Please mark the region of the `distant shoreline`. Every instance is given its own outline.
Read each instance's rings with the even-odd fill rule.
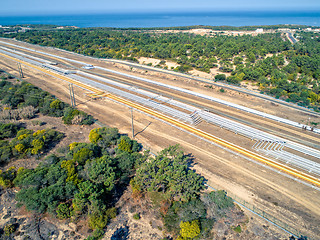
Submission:
[[[197,25],[220,26],[230,26],[234,27],[249,26],[289,24],[313,26],[320,26],[320,11],[305,11],[301,12],[293,11],[282,12],[278,11],[252,11],[248,12],[238,11],[238,12],[233,11],[229,12],[188,12],[166,13],[113,13],[81,14],[74,14],[31,16],[0,16],[0,25],[35,24],[50,24],[64,26],[91,27],[103,27],[126,28],[145,28],[168,27],[188,26]]]

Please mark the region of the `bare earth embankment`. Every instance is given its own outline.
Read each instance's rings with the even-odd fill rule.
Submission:
[[[218,186],[240,197],[246,201],[266,211],[299,229],[303,230],[310,236],[316,238],[320,233],[318,227],[320,223],[320,193],[286,177],[257,165],[204,141],[166,124],[138,112],[134,112],[135,139],[154,152],[159,151],[165,147],[178,143],[184,148],[185,152],[193,154],[196,164],[195,169],[206,177],[209,185]],[[262,109],[269,113],[275,113],[281,117],[293,118],[297,121],[305,121],[308,117],[293,110],[284,111],[284,107],[272,105],[268,102],[231,91],[224,95],[219,94],[217,89],[206,89],[201,85],[174,77],[163,78],[161,73],[152,74],[138,69],[129,69],[119,64],[105,64],[100,61],[99,65],[157,79],[161,78],[163,82],[178,86],[185,86],[189,89],[208,94],[213,96],[218,95],[223,99],[257,109]],[[75,87],[76,102],[78,108],[94,116],[101,122],[111,127],[118,127],[122,133],[131,133],[131,111],[126,107],[106,99],[91,100],[85,96],[86,92],[82,89]],[[245,231],[235,238],[238,239],[271,239],[288,238],[288,234],[279,230],[272,225],[256,217],[249,212],[244,211],[249,218],[249,222],[245,227]],[[26,80],[35,85],[55,95],[65,102],[69,101],[68,84],[62,81],[29,69],[25,68]],[[17,76],[16,64],[1,58],[0,63],[1,68]],[[222,130],[216,129],[216,134],[226,134],[232,137],[232,133],[227,133]],[[140,231],[144,233],[144,224],[132,223],[141,226]],[[222,239],[225,233],[221,233],[217,239]],[[142,239],[146,236],[140,235],[136,239]],[[76,132],[76,128],[70,132]],[[256,235],[250,235],[253,231]],[[155,233],[159,233],[156,228]],[[77,131],[85,132],[80,129]]]

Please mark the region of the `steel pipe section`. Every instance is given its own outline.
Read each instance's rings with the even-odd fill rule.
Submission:
[[[204,111],[194,107],[159,95],[124,84],[113,81],[112,80],[77,71],[77,74],[71,73],[67,70],[53,66],[45,64],[17,54],[0,49],[0,52],[21,60],[38,66],[47,68],[51,71],[66,74],[71,78],[78,81],[98,88],[114,94],[169,115],[179,119],[185,122],[197,124],[201,122],[202,119],[208,122],[237,133],[257,141],[252,148],[256,150],[272,156],[284,162],[289,163],[303,169],[316,174],[320,174],[320,165],[317,163],[312,161],[282,150],[284,146],[317,158],[320,158],[320,151],[291,141],[286,140],[253,128],[226,118],[221,117],[215,114]],[[88,77],[105,82],[118,88],[113,87],[91,80],[82,76]],[[162,104],[167,102],[171,105],[189,112],[190,114],[183,112],[182,111]],[[119,88],[129,91],[128,92],[118,89]],[[137,93],[145,97],[137,96]],[[131,93],[129,92],[135,92],[135,94]]]
[[[246,107],[219,99],[192,91],[177,87],[154,81],[147,79],[131,75],[108,69],[97,66],[91,66],[93,67],[105,71],[114,73],[120,75],[146,82],[171,89],[182,92],[215,102],[247,112],[266,118],[290,125],[296,127],[300,128],[305,127],[309,130],[312,130],[311,127],[289,120],[265,113]],[[46,55],[61,59],[75,63],[85,66],[88,66],[88,64],[83,62],[74,60],[43,52],[12,44],[1,41],[1,43],[12,46],[17,47],[31,51],[40,53]],[[320,133],[320,129],[314,128],[312,132]]]
[[[258,150],[269,156],[269,155],[285,163],[305,170],[309,172],[320,176],[320,164],[315,162],[285,151],[270,151],[263,149]]]

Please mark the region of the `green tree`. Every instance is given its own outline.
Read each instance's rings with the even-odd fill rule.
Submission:
[[[253,63],[255,62],[256,58],[254,53],[253,52],[249,52],[247,55],[247,61]]]
[[[200,224],[198,220],[195,220],[191,222],[181,222],[180,225],[181,230],[180,231],[181,237],[184,239],[193,239],[199,235],[201,231],[200,226]]]
[[[142,189],[149,191],[163,192],[170,198],[186,200],[199,195],[202,189],[205,189],[203,176],[202,177],[189,168],[188,157],[180,150],[178,145],[162,150],[155,158],[151,158],[147,161],[143,163],[137,171],[134,180],[134,185],[138,185]]]
[[[118,149],[126,152],[131,153],[132,151],[132,144],[130,138],[126,137],[128,136],[124,136],[120,138],[120,143],[118,145]]]
[[[226,75],[224,74],[218,74],[215,76],[215,80],[219,81],[223,81],[226,80]]]
[[[8,236],[9,236],[16,231],[16,228],[14,224],[7,224],[6,226],[5,224],[4,231],[5,235]]]
[[[92,159],[94,156],[94,152],[91,150],[87,148],[81,148],[81,149],[74,153],[73,155],[73,159],[78,162],[78,163],[83,164],[88,160]]]
[[[62,203],[60,204],[59,204],[56,211],[57,215],[58,218],[61,219],[66,219],[71,217],[72,215],[72,209],[71,211],[70,206],[66,203]]]
[[[111,166],[111,159],[106,156],[104,156],[100,158],[87,163],[84,168],[84,171],[85,177],[95,184],[102,184],[105,186],[105,190],[107,191],[111,191],[114,187],[115,179],[115,173],[112,167]]]
[[[94,229],[98,229],[101,230],[107,225],[108,221],[108,217],[106,215],[99,213],[95,213],[91,215],[90,214],[89,221],[89,227],[94,230]]]
[[[63,102],[57,99],[53,101],[50,103],[50,108],[52,108],[57,110],[61,110],[65,107],[64,106]]]

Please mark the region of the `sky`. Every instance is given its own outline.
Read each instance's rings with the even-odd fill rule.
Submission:
[[[53,15],[71,13],[94,13],[127,12],[175,12],[179,11],[183,12],[192,11],[211,11],[244,10],[244,11],[269,10],[283,11],[288,10],[302,11],[307,10],[316,11],[320,11],[320,0],[226,0],[144,0],[4,0],[1,4],[1,16],[8,16],[44,15],[49,14]]]

